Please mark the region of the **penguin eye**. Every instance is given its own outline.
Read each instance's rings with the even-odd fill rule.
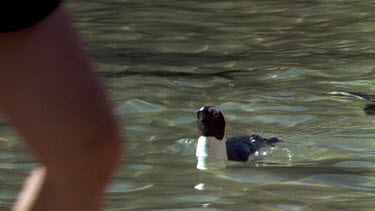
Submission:
[[[213,111],[215,112],[212,112],[214,117],[219,117],[219,112]]]
[[[214,107],[210,107],[209,109],[208,107],[208,112],[212,114],[212,116],[216,118],[220,116],[220,112],[221,112],[218,108]]]

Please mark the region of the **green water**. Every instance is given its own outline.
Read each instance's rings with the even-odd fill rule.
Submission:
[[[375,4],[372,0],[352,1],[328,0],[312,1],[239,1],[111,0],[107,1],[69,1],[68,8],[72,11],[74,22],[81,33],[115,104],[114,112],[123,125],[122,129],[126,136],[127,146],[118,171],[112,183],[108,188],[105,203],[105,210],[156,210],[173,209],[256,210],[372,210],[375,205],[375,116],[367,115],[363,110],[368,103],[357,99],[326,95],[330,91],[359,91],[375,94]],[[195,169],[194,145],[198,134],[195,126],[194,113],[204,105],[216,105],[225,113],[228,125],[227,136],[257,133],[267,137],[277,136],[285,140],[267,155],[242,165],[229,165],[226,169],[202,173]],[[5,123],[0,123],[0,210],[8,210],[29,170],[35,165],[33,160],[22,144]],[[193,187],[200,183],[205,183],[204,190],[198,190]]]

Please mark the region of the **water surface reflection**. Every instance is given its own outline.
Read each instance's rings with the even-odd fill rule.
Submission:
[[[371,0],[343,2],[338,0],[326,1],[203,1],[126,0],[96,1],[69,1],[69,7],[73,12],[74,21],[88,44],[88,48],[98,66],[100,75],[105,81],[116,107],[115,113],[124,125],[122,129],[127,138],[126,151],[113,183],[107,190],[105,205],[107,210],[130,210],[191,208],[281,210],[370,210],[374,208],[375,186],[375,144],[374,139],[375,129],[373,116],[366,115],[362,110],[368,105],[366,101],[325,94],[334,91],[355,91],[375,94],[374,79],[375,26],[375,6]],[[195,169],[194,147],[197,136],[194,117],[196,110],[204,105],[216,105],[226,114],[228,126],[228,136],[255,133],[281,137],[285,142],[269,154],[248,164],[231,165],[225,169],[202,173]],[[27,172],[35,164],[6,125],[0,127],[0,209],[8,209]],[[204,188],[194,189],[199,183],[204,183]]]

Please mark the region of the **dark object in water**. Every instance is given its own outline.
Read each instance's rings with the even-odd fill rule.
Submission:
[[[332,92],[326,93],[329,95],[340,96],[354,98],[363,100],[372,102],[370,103],[372,104],[367,104],[365,108],[363,108],[364,112],[368,115],[375,115],[375,95],[371,95],[366,93],[358,92],[350,92],[338,91],[334,91]]]
[[[375,115],[375,104],[367,104],[365,108],[363,109],[365,113],[365,114],[370,115]]]
[[[375,102],[375,95],[371,95],[366,93],[358,92],[351,92],[337,91],[334,91],[326,93],[327,95],[340,96],[346,97],[355,98],[372,102]]]

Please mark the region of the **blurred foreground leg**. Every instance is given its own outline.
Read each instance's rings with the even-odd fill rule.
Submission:
[[[26,183],[13,210],[38,210],[91,211],[100,209],[104,189],[112,175],[119,159],[121,148],[120,139],[116,122],[113,117],[104,92],[76,34],[72,28],[64,7],[60,7],[48,17],[35,25],[15,32],[0,34],[0,110],[20,135],[42,166],[34,171]]]

